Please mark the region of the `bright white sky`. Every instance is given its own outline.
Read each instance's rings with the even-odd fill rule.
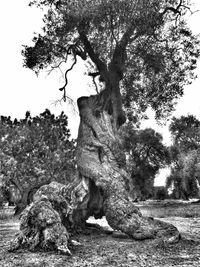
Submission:
[[[23,43],[24,44],[30,45],[34,32],[39,32],[42,25],[42,15],[40,10],[33,7],[28,6],[29,0],[10,0],[8,1],[1,1],[0,6],[0,31],[1,35],[0,50],[0,85],[0,115],[9,115],[13,118],[23,118],[28,109],[33,116],[43,112],[46,108],[50,109],[53,113],[58,114],[63,110],[69,117],[69,126],[74,137],[77,135],[78,123],[78,114],[72,114],[69,106],[65,103],[56,106],[52,103],[61,98],[61,93],[58,89],[63,85],[63,81],[59,72],[54,73],[49,76],[44,71],[38,78],[34,72],[23,67],[23,59],[21,53]],[[194,81],[192,85],[186,87],[184,96],[179,100],[176,111],[173,115],[179,116],[190,113],[195,114],[200,120],[200,74],[199,78]],[[70,76],[68,91],[75,100],[79,96],[84,95],[88,95],[93,92],[88,86],[88,79],[84,74],[84,68],[81,64]],[[151,119],[145,123],[145,126],[153,127],[164,135],[164,142],[168,143],[170,139],[169,133],[166,127],[160,128],[151,117]],[[193,16],[189,17],[189,23],[195,34],[200,33],[200,12],[196,12]],[[200,10],[200,0],[193,0],[196,9]],[[200,68],[199,66],[198,73]]]

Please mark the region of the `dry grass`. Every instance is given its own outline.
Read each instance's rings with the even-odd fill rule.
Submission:
[[[171,223],[177,226],[183,237],[178,244],[170,245],[163,245],[154,240],[136,241],[130,238],[119,238],[113,236],[95,232],[87,235],[81,234],[75,238],[81,243],[81,246],[72,248],[72,257],[61,255],[54,252],[41,252],[19,251],[15,253],[9,253],[6,248],[6,243],[13,238],[18,229],[18,221],[14,221],[11,225],[12,216],[9,220],[0,221],[0,250],[0,267],[66,267],[80,267],[104,267],[106,266],[113,267],[170,267],[174,266],[181,267],[200,267],[200,204],[189,203],[169,202],[163,201],[161,202],[151,202],[137,203],[144,215],[149,216],[158,217],[162,220]],[[0,212],[4,218],[11,215],[8,211]],[[105,219],[96,221],[106,227],[107,223]]]
[[[192,218],[196,218],[200,217],[200,203],[181,201],[171,201],[167,200],[169,201],[158,201],[142,202],[136,205],[140,208],[140,209],[143,215],[146,216],[161,218],[175,217]]]

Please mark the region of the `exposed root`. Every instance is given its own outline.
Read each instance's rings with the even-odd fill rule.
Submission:
[[[87,230],[86,221],[90,215],[96,218],[100,218],[105,215],[108,222],[112,229],[120,231],[137,240],[150,239],[158,239],[165,243],[174,243],[179,241],[180,235],[176,227],[172,225],[152,218],[144,217],[139,210],[134,204],[133,200],[129,195],[130,178],[124,167],[125,158],[119,136],[117,130],[113,125],[113,119],[111,114],[104,110],[99,110],[96,114],[95,107],[99,107],[99,96],[94,96],[90,97],[83,97],[78,100],[81,119],[77,144],[77,162],[79,174],[74,182],[68,185],[64,185],[54,182],[39,189],[34,196],[34,201],[30,206],[26,208],[21,217],[20,235],[13,243],[13,250],[23,247],[28,248],[32,250],[38,247],[47,250],[55,250],[61,253],[71,255],[68,245],[71,233],[79,232],[83,232]]]
[[[48,250],[53,250],[66,255],[72,255],[68,247],[68,243],[70,235],[67,230],[66,225],[71,230],[73,226],[73,213],[77,208],[80,202],[82,202],[87,193],[86,188],[82,188],[81,183],[72,189],[71,187],[54,182],[51,183],[40,188],[34,197],[35,201],[22,212],[20,219],[20,232],[16,238],[12,242],[11,240],[9,251],[14,251],[20,248],[23,248],[31,250],[39,249]],[[76,191],[76,198],[73,197]]]

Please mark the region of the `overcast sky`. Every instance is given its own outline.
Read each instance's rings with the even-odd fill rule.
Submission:
[[[29,110],[32,115],[36,115],[48,108],[54,113],[59,114],[63,109],[68,115],[71,114],[70,109],[66,103],[55,105],[55,101],[63,97],[58,89],[62,86],[63,81],[59,72],[52,74],[49,77],[45,71],[37,77],[32,71],[23,67],[23,59],[21,55],[22,45],[26,44],[30,45],[34,32],[39,32],[42,25],[42,15],[40,10],[33,7],[28,7],[29,0],[10,0],[8,1],[1,1],[0,6],[0,30],[1,34],[0,51],[1,68],[0,91],[0,115],[9,115],[13,118],[23,118],[26,111]],[[180,115],[190,113],[194,114],[200,119],[200,92],[199,88],[200,84],[200,76],[193,84],[185,88],[185,96],[178,102],[177,110],[174,115]],[[79,96],[84,95],[88,95],[92,92],[88,85],[88,79],[84,74],[84,68],[82,65],[70,75],[70,80],[68,90],[75,99]],[[189,18],[189,22],[195,34],[200,33],[200,13],[196,13]],[[77,132],[78,119],[78,114],[70,115],[70,127],[74,138]],[[169,134],[165,127],[160,129],[152,119],[146,125],[154,128],[164,134],[165,142],[169,142]],[[200,0],[195,0],[197,9],[200,9]]]

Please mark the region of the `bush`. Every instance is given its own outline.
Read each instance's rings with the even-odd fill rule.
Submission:
[[[166,190],[163,186],[162,188],[158,188],[155,192],[154,198],[158,200],[162,200],[166,199],[168,195],[167,194]]]

